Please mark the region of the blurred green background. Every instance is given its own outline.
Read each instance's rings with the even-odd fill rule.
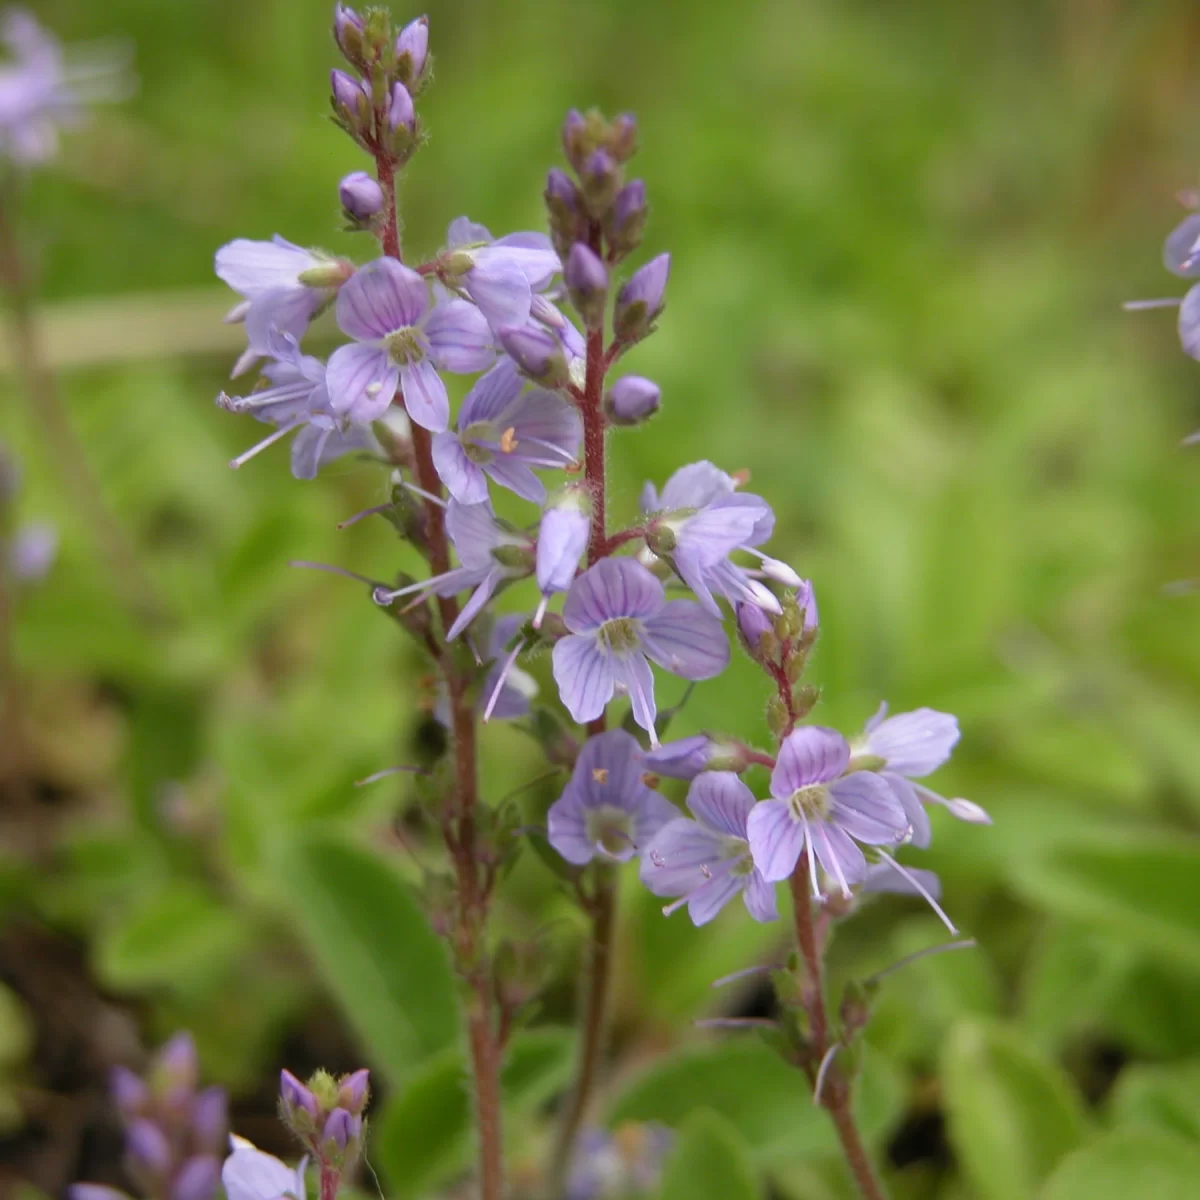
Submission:
[[[448,219],[463,212],[499,231],[543,227],[539,196],[567,106],[637,111],[653,213],[644,252],[672,251],[673,273],[662,331],[626,361],[663,385],[665,410],[644,433],[614,436],[611,485],[617,519],[634,513],[639,486],[701,456],[750,475],[780,515],[774,551],[814,579],[822,613],[817,720],[853,732],[885,696],[896,711],[925,704],[959,714],[963,743],[934,785],[987,807],[992,830],[936,820],[934,848],[906,856],[941,873],[946,907],[979,949],[924,961],[889,979],[867,1038],[865,1118],[896,1197],[1001,1200],[1192,1196],[1200,1165],[1200,624],[1196,596],[1168,585],[1200,573],[1200,463],[1177,446],[1200,422],[1200,369],[1179,352],[1171,313],[1121,314],[1123,299],[1183,291],[1159,267],[1158,248],[1200,166],[1200,14],[1186,1],[961,2],[463,0],[429,4],[436,75],[421,110],[431,137],[402,182],[406,248],[416,258],[438,248]],[[68,41],[131,38],[141,84],[133,102],[104,110],[24,192],[21,241],[39,273],[45,343],[88,457],[171,618],[151,627],[123,605],[4,359],[0,432],[27,468],[19,514],[57,523],[64,548],[47,581],[23,595],[15,631],[26,755],[0,815],[0,1183],[26,1177],[51,1195],[73,1178],[116,1179],[119,1138],[103,1101],[104,1070],[184,1025],[195,1032],[209,1078],[232,1088],[239,1131],[280,1153],[288,1147],[272,1118],[275,1071],[373,1066],[379,1086],[372,1159],[390,1196],[423,1196],[453,1182],[467,1147],[449,979],[410,896],[431,851],[411,832],[409,856],[390,831],[409,784],[351,785],[428,744],[427,686],[406,643],[352,582],[286,568],[304,557],[383,577],[416,564],[383,522],[335,523],[385,496],[377,467],[344,459],[309,485],[290,479],[284,451],[227,469],[262,427],[214,409],[241,335],[219,321],[232,299],[210,274],[214,248],[235,237],[285,237],[366,258],[370,247],[337,231],[336,180],[364,163],[327,118],[326,71],[336,63],[325,0],[38,0],[36,15]],[[594,1116],[684,1125],[681,1156],[715,1144],[737,1183],[686,1194],[837,1200],[850,1194],[822,1113],[754,1037],[692,1029],[696,1017],[765,1011],[755,985],[713,992],[713,978],[782,955],[787,926],[755,927],[739,909],[697,932],[682,914],[667,922],[631,876],[623,897],[612,1061]],[[567,1070],[580,921],[536,856],[526,853],[502,894],[499,929],[547,948],[550,984],[509,1072],[514,1170],[528,1170]],[[920,903],[889,899],[844,926],[833,946],[834,981],[867,974],[946,934]],[[727,677],[698,689],[677,725],[765,739],[763,682],[738,655]],[[484,731],[486,793],[493,802],[543,773],[534,743],[508,727]],[[534,815],[557,793],[546,780],[521,796]],[[681,1195],[687,1165],[674,1167],[663,1195]],[[333,345],[328,321],[309,336],[316,352]]]

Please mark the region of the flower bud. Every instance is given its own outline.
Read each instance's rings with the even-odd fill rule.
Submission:
[[[562,140],[565,157],[578,171],[589,149],[588,121],[577,109],[571,109],[566,116],[562,129]]]
[[[176,1034],[160,1048],[153,1062],[151,1074],[155,1091],[161,1094],[169,1091],[182,1090],[190,1091],[195,1088],[198,1078],[198,1061],[195,1044],[190,1033],[185,1031]]]
[[[332,106],[338,122],[355,140],[361,142],[370,130],[372,118],[371,101],[365,85],[341,70],[335,69],[331,71]]]
[[[661,389],[651,380],[635,375],[627,375],[617,380],[605,396],[605,411],[612,424],[631,426],[643,423],[660,410]]]
[[[572,302],[587,328],[595,329],[603,326],[607,295],[608,279],[607,271],[602,261],[588,246],[580,241],[572,246],[564,267],[564,280]]]
[[[608,213],[621,186],[622,173],[619,165],[605,149],[599,148],[588,155],[580,170],[581,188],[586,207],[593,218],[601,219]]]
[[[360,100],[367,98],[362,84],[347,73],[338,69],[333,69],[330,74],[332,97],[335,105],[353,113],[357,111]]]
[[[618,114],[609,126],[607,144],[610,154],[620,163],[624,163],[637,152],[637,118],[631,113]]]
[[[359,171],[345,176],[339,185],[339,197],[344,210],[355,221],[366,221],[380,212],[384,205],[383,191],[378,182],[365,172]]]
[[[191,1126],[196,1145],[215,1154],[220,1154],[225,1148],[228,1119],[226,1094],[222,1088],[214,1086],[205,1089],[198,1094],[192,1104],[191,1117]]]
[[[396,72],[399,79],[412,93],[416,93],[423,84],[428,54],[428,17],[422,16],[410,22],[402,29],[395,42]]]
[[[777,694],[771,697],[767,704],[766,711],[766,719],[768,728],[774,737],[781,738],[787,730],[790,722],[790,718],[785,701]]]
[[[498,336],[503,349],[514,361],[522,372],[535,382],[549,388],[562,387],[569,379],[566,360],[561,345],[551,332],[536,325],[527,325],[520,328],[501,331]]]
[[[670,270],[670,255],[665,253],[656,257],[637,271],[625,284],[618,295],[613,318],[615,335],[623,342],[636,342],[652,331],[654,322],[663,309],[665,290]]]
[[[361,69],[365,66],[364,47],[364,25],[362,17],[354,10],[343,4],[337,4],[335,8],[334,23],[334,38],[344,57],[354,66]]]
[[[548,172],[544,195],[548,213],[550,233],[556,249],[562,258],[567,254],[571,245],[584,236],[585,220],[581,210],[581,198],[575,185],[566,173],[556,167]]]
[[[221,1173],[221,1159],[214,1155],[197,1155],[187,1160],[180,1169],[171,1187],[170,1200],[212,1200],[216,1193]]]
[[[355,1141],[361,1132],[361,1118],[353,1115],[344,1108],[338,1107],[329,1112],[322,1131],[322,1141],[331,1142],[341,1151],[345,1151],[350,1144]]]
[[[354,1115],[361,1114],[367,1103],[369,1095],[369,1070],[364,1068],[344,1077],[340,1082],[338,1096],[338,1104]]]
[[[126,1136],[126,1155],[130,1171],[144,1186],[146,1191],[157,1192],[154,1181],[160,1181],[169,1173],[172,1163],[172,1153],[167,1137],[157,1123],[145,1118],[138,1118],[129,1124]]]
[[[289,1124],[303,1132],[312,1132],[320,1115],[320,1105],[310,1089],[284,1068],[280,1076],[280,1094],[284,1120]]]
[[[736,607],[737,626],[739,639],[749,655],[760,663],[775,661],[779,651],[779,640],[769,616],[759,605],[741,601]]]
[[[415,130],[415,110],[411,94],[402,82],[397,81],[393,84],[388,113],[388,127],[394,133],[404,129],[411,135]]]
[[[149,1097],[149,1090],[143,1080],[132,1071],[123,1066],[115,1066],[109,1075],[109,1093],[113,1103],[124,1120],[128,1122],[140,1115],[144,1110]]]
[[[648,214],[645,183],[642,179],[634,179],[620,189],[615,198],[607,220],[607,231],[610,248],[622,257],[634,250],[641,242]]]

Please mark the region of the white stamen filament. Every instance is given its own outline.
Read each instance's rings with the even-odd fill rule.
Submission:
[[[957,935],[959,931],[928,890],[922,885],[917,877],[902,866],[894,859],[884,852],[880,850],[881,860],[887,863],[901,875],[927,902],[952,935]]]
[[[412,483],[405,481],[401,481],[402,485],[409,491],[443,508],[447,507],[446,501],[442,498]]]
[[[419,774],[429,774],[424,768],[414,766],[400,765],[378,771],[354,782],[355,787],[367,786],[387,777],[402,773]]]
[[[298,421],[291,424],[281,427],[264,439],[237,457],[231,460],[229,464],[230,468],[237,469],[266,449],[291,433],[305,422]]]
[[[843,895],[846,899],[852,898],[852,893],[848,885],[840,863],[825,828],[818,824],[817,828],[827,850],[834,869],[834,874],[841,888]]]
[[[550,593],[544,593],[538,605],[531,623],[534,630],[540,630],[542,622],[546,613],[550,597]]]
[[[359,512],[339,523],[336,528],[340,530],[350,527],[366,517],[384,512],[390,508],[391,504],[382,504],[370,507]]]
[[[1139,311],[1180,306],[1183,301],[1179,298],[1160,298],[1123,302],[1122,309],[1126,311]]]
[[[288,565],[294,568],[311,569],[333,574],[372,586],[376,586],[376,581],[341,567],[332,565],[303,560],[290,560]]]
[[[745,978],[755,975],[770,972],[778,969],[776,965],[767,964],[748,967],[715,980],[710,986],[715,989],[721,988]]]
[[[817,1072],[814,1089],[813,1104],[819,1106],[822,1092],[826,1076],[836,1054],[841,1047],[836,1041],[826,1052],[822,1059]]]
[[[507,677],[515,664],[519,653],[523,646],[523,642],[519,641],[509,654],[502,667],[483,714],[482,721],[487,724],[495,707]]]

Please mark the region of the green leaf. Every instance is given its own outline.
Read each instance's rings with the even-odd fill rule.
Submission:
[[[1112,933],[1121,933],[1144,948],[1193,969],[1200,965],[1200,930],[1194,916],[1200,909],[1200,841],[1180,835],[1170,836],[1128,833],[1118,838],[1082,844],[1061,844],[1047,849],[1045,854],[1027,862],[1017,873],[1016,883],[1032,900],[1057,914],[1076,918]]]
[[[730,1122],[708,1109],[701,1109],[691,1115],[680,1129],[676,1145],[666,1165],[659,1200],[762,1200],[763,1190],[744,1139]]]
[[[100,935],[95,949],[96,969],[106,984],[122,991],[151,987],[181,988],[225,970],[247,946],[252,933],[245,920],[198,885],[182,881],[142,898],[131,912]]]
[[[1109,1098],[1108,1109],[1111,1120],[1118,1126],[1149,1126],[1200,1141],[1200,1060],[1159,1065],[1135,1064],[1122,1071]]]
[[[336,997],[372,1060],[378,1062],[393,1082],[403,1079],[412,1068],[455,1043],[459,1029],[459,1007],[455,984],[445,949],[429,928],[407,886],[384,860],[333,835],[305,834],[283,845],[277,857],[277,886],[331,993]]]
[[[1180,1200],[1195,1195],[1200,1175],[1200,1149],[1184,1140],[1162,1132],[1119,1130],[1104,1136],[1068,1156],[1054,1172],[1038,1196],[1040,1200]]]
[[[1086,1135],[1087,1125],[1080,1098],[1060,1068],[1038,1056],[1017,1032],[997,1024],[968,1019],[952,1027],[942,1058],[942,1077],[951,1140],[961,1164],[982,1200],[1027,1200],[1063,1154],[1076,1147]]]
[[[30,1014],[24,1003],[11,989],[0,983],[0,1068],[6,1068],[21,1063],[28,1055],[34,1044],[35,1034]]]
[[[375,1148],[378,1164],[399,1200],[419,1196],[452,1178],[468,1164],[471,1145],[471,1104],[468,1079],[461,1049],[451,1047],[427,1062],[391,1102],[376,1126]],[[501,1076],[506,1117],[538,1108],[565,1084],[571,1070],[574,1036],[569,1030],[545,1029],[518,1032],[513,1038]]]
[[[808,1082],[801,1072],[787,1065],[775,1052],[758,1039],[742,1038],[694,1050],[675,1052],[635,1079],[619,1097],[608,1115],[608,1123],[658,1121],[678,1129],[697,1108],[708,1108],[729,1121],[744,1138],[759,1162],[783,1162],[832,1149],[837,1143],[825,1112],[813,1105]],[[889,1061],[877,1055],[868,1055],[864,1073],[856,1085],[855,1109],[866,1136],[879,1137],[894,1123],[903,1101],[903,1082]]]

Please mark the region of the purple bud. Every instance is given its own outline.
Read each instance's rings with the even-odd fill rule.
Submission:
[[[608,282],[607,270],[599,257],[584,243],[576,242],[569,252],[564,269],[564,280],[572,302],[588,328],[595,329],[603,325]]]
[[[342,4],[337,4],[335,8],[334,23],[334,38],[344,56],[355,66],[364,66],[363,41],[364,23],[362,17],[352,9]]]
[[[346,110],[352,115],[357,114],[360,101],[366,99],[366,94],[362,84],[345,72],[334,68],[331,72],[331,86],[334,102],[338,107]]]
[[[814,588],[810,580],[800,580],[796,592],[796,603],[804,612],[804,631],[809,632],[816,629],[818,625],[818,611]]]
[[[534,324],[528,324],[522,327],[500,331],[498,337],[502,347],[526,376],[548,387],[561,385],[568,378],[565,358],[558,340],[549,331]]]
[[[715,745],[707,735],[699,734],[663,744],[643,756],[643,765],[654,774],[689,781],[709,768]]]
[[[340,1082],[338,1094],[338,1100],[340,1105],[356,1115],[362,1112],[366,1105],[369,1094],[369,1071],[364,1068],[344,1077]]]
[[[170,1194],[170,1200],[211,1200],[216,1192],[221,1173],[221,1159],[213,1155],[197,1155],[187,1160],[178,1173],[173,1183]]]
[[[759,662],[775,658],[771,643],[778,644],[772,620],[760,606],[754,603],[742,602],[736,606],[737,623],[739,636],[748,653]],[[764,635],[768,640],[764,645]]]
[[[164,1091],[180,1089],[189,1091],[195,1088],[198,1078],[198,1062],[195,1044],[190,1032],[182,1031],[171,1037],[157,1052],[152,1067],[152,1077],[156,1088]]]
[[[622,174],[619,165],[605,149],[597,148],[587,156],[580,170],[582,192],[590,213],[595,218],[600,219],[608,213],[621,186]]]
[[[581,198],[575,185],[566,173],[556,167],[548,172],[544,195],[549,219],[550,235],[561,258],[567,254],[570,246],[584,235],[584,216],[581,210]]]
[[[420,84],[425,68],[427,59],[429,30],[427,17],[423,16],[408,23],[396,38],[395,51],[399,78],[411,89],[416,90]]]
[[[280,1091],[283,1104],[289,1115],[304,1112],[314,1121],[319,1117],[320,1107],[312,1092],[285,1068],[280,1074]]]
[[[608,141],[609,150],[618,161],[625,162],[637,151],[637,118],[631,113],[618,114],[610,126]]]
[[[144,1081],[131,1070],[123,1066],[115,1066],[109,1075],[109,1093],[114,1104],[121,1116],[128,1122],[142,1112],[148,1098],[149,1090]]]
[[[322,1140],[331,1141],[341,1150],[345,1150],[348,1145],[358,1137],[361,1130],[361,1118],[353,1115],[343,1108],[337,1107],[330,1112],[322,1132]]]
[[[217,1153],[221,1152],[225,1147],[228,1119],[226,1094],[222,1088],[213,1086],[205,1089],[197,1095],[192,1105],[191,1124],[195,1141],[199,1147]]]
[[[77,1183],[69,1186],[67,1190],[67,1200],[129,1200],[127,1194],[115,1188],[91,1183]]]
[[[609,418],[614,424],[632,426],[647,420],[660,409],[661,389],[652,381],[641,376],[627,375],[617,380],[607,394],[605,402],[605,410]]]
[[[144,1118],[138,1118],[129,1124],[126,1136],[126,1151],[131,1171],[140,1176],[151,1179],[160,1179],[168,1173],[172,1164],[172,1156],[169,1143],[161,1128],[154,1122]]]
[[[635,179],[626,184],[616,195],[608,221],[608,232],[611,248],[622,256],[632,251],[640,244],[648,214],[645,183],[640,179]]]
[[[627,342],[639,340],[647,335],[664,305],[665,290],[670,270],[670,255],[665,253],[656,257],[635,272],[619,292],[614,313],[614,329],[619,339]]]
[[[556,204],[571,212],[577,211],[578,205],[578,193],[575,185],[567,174],[559,168],[553,168],[548,171],[545,195],[548,203],[552,206]]]
[[[345,211],[353,218],[360,221],[366,220],[380,212],[384,205],[383,191],[378,182],[365,172],[359,170],[344,177],[339,186],[339,197]]]
[[[415,129],[415,110],[411,94],[402,82],[396,81],[393,85],[388,114],[388,126],[393,133],[403,129],[412,134]]]
[[[566,116],[562,129],[562,140],[564,152],[568,161],[578,170],[584,156],[587,142],[587,121],[577,109],[571,109]]]

